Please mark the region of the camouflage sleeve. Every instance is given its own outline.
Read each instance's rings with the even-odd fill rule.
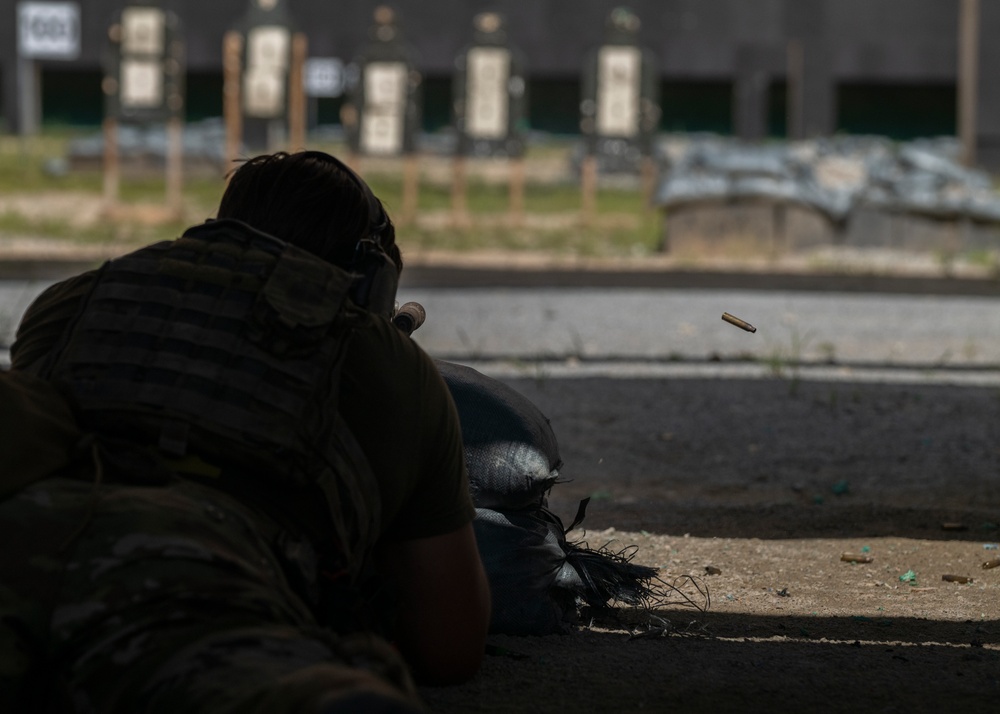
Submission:
[[[40,482],[0,504],[0,543],[18,545],[0,549],[0,712],[124,712],[157,711],[278,714],[295,706],[296,711],[371,711],[343,699],[360,691],[398,703],[391,711],[418,712],[419,698],[399,654],[386,642],[368,633],[340,636],[323,628],[285,577],[289,563],[265,536],[258,515],[221,491],[182,480],[160,488],[105,483],[99,490],[85,480],[55,478]]]
[[[0,372],[0,460],[3,464],[0,474],[0,501],[29,484],[70,465],[72,453],[81,436],[69,406],[53,387],[45,381],[20,372]]]
[[[15,341],[10,350],[12,369],[35,372],[79,310],[81,300],[86,296],[92,285],[96,271],[89,271],[49,287],[29,306],[18,327]]]

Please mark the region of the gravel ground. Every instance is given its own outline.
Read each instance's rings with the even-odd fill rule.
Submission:
[[[474,681],[460,687],[424,689],[425,700],[434,712],[773,712],[848,712],[997,711],[1000,689],[1000,569],[982,569],[983,562],[999,557],[1000,489],[1000,390],[996,387],[802,380],[782,378],[506,379],[549,415],[559,439],[567,481],[554,487],[549,503],[568,522],[580,497],[593,497],[583,530],[570,535],[594,545],[637,546],[635,561],[660,567],[665,582],[690,574],[711,595],[705,612],[686,607],[678,594],[652,613],[623,610],[588,613],[571,634],[533,638],[493,637],[494,651]],[[844,562],[844,553],[872,559],[870,563]],[[945,575],[972,579],[967,584],[942,580]]]
[[[783,375],[718,373],[710,376],[677,370],[619,379],[575,368],[572,361],[555,370],[535,369],[530,378],[508,370],[503,378],[536,402],[551,420],[561,445],[566,480],[553,489],[550,505],[568,522],[580,498],[592,497],[584,530],[570,534],[593,545],[637,546],[635,561],[660,567],[664,582],[691,575],[712,600],[707,610],[687,608],[678,594],[652,613],[618,609],[583,613],[580,625],[567,635],[531,638],[496,637],[480,674],[466,686],[423,689],[427,705],[435,712],[818,712],[995,712],[1000,704],[1000,568],[982,569],[983,562],[999,557],[1000,519],[1000,390],[995,383],[933,384],[919,377],[852,380],[850,372],[832,381],[785,369]],[[971,362],[990,351],[960,335],[961,347],[949,353]],[[843,561],[844,552],[872,558],[868,564]],[[972,579],[967,584],[942,580],[947,574]]]

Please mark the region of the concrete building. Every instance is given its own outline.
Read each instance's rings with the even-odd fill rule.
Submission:
[[[990,69],[1000,65],[1000,44],[960,40],[963,12],[969,20],[964,37],[990,37],[1000,32],[1000,2],[973,0],[633,0],[627,4],[642,20],[640,39],[659,59],[663,131],[714,131],[748,138],[821,136],[838,132],[882,134],[901,139],[919,136],[965,134],[973,138],[974,158],[979,165],[1000,168],[1000,85]],[[493,9],[507,16],[510,39],[525,55],[529,76],[530,122],[533,129],[568,134],[578,131],[581,64],[588,51],[602,42],[606,17],[620,3],[603,0],[394,0],[407,42],[413,47],[424,78],[423,128],[433,131],[450,122],[451,73],[455,57],[470,40],[474,14]],[[40,116],[45,123],[97,124],[101,117],[101,58],[111,16],[128,3],[123,0],[76,0],[82,17],[80,57],[71,61],[40,60],[36,64],[41,77]],[[180,15],[188,48],[187,113],[191,119],[222,114],[221,50],[223,33],[237,24],[253,0],[162,0],[159,5]],[[282,0],[308,39],[310,56],[352,60],[366,44],[376,0]],[[0,109],[8,131],[21,128],[16,16],[20,0],[0,0]],[[325,99],[318,103],[320,121],[336,122],[340,99]],[[959,113],[959,105],[975,108]]]

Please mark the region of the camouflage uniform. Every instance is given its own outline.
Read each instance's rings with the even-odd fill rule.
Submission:
[[[344,279],[300,251],[285,249],[276,262],[263,254],[274,247],[257,235],[248,251],[237,248],[240,230],[220,225],[232,242],[202,244],[194,237],[137,251],[96,287],[41,375],[52,374],[67,388],[90,434],[82,439],[71,429],[48,429],[44,448],[65,455],[51,461],[52,473],[0,473],[0,658],[0,712],[319,712],[355,696],[380,698],[387,711],[415,711],[421,706],[399,654],[355,618],[352,596],[379,530],[379,499],[371,473],[335,409],[338,362],[336,286]],[[211,363],[211,351],[232,344],[233,355],[274,366],[289,384],[312,352],[296,349],[300,336],[309,345],[327,345],[331,356],[307,364],[317,385],[301,380],[275,396],[274,379],[262,381],[254,396],[269,409],[285,408],[279,417],[253,412],[253,401],[217,401],[211,385],[244,389],[253,379],[232,362]],[[219,303],[229,323],[246,332],[193,332],[190,325],[161,318],[161,305],[172,310],[184,299],[188,320],[211,314],[203,294],[238,294]],[[0,414],[23,435],[34,436],[29,399],[12,399],[0,389]],[[136,393],[156,397],[130,413],[129,360],[156,379],[136,386]],[[13,463],[31,463],[16,437],[0,442]],[[155,329],[178,353],[142,347],[146,332]],[[218,291],[231,263],[246,257],[240,274]],[[190,335],[204,361],[179,357]],[[121,346],[88,337],[88,330],[116,334]],[[343,573],[332,587],[321,580],[331,566]],[[191,379],[207,366],[220,370],[214,379]],[[186,264],[199,260],[192,294]],[[236,319],[234,311],[253,308],[253,320]],[[181,383],[163,381],[172,369]],[[119,303],[132,312],[113,315]],[[305,279],[310,270],[326,283]],[[252,436],[240,446],[240,430]]]
[[[5,575],[0,590],[0,712],[34,712],[55,711],[104,712],[312,712],[323,697],[360,691],[374,692],[419,706],[404,665],[387,644],[368,634],[340,637],[319,626],[310,609],[288,584],[284,563],[262,535],[262,518],[220,491],[183,480],[160,487],[97,484],[80,479],[51,478],[32,485],[0,504],[0,571]]]

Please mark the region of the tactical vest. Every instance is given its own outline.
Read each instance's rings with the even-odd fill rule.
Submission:
[[[98,273],[95,284],[42,371],[67,387],[77,402],[79,420],[88,430],[156,448],[168,459],[194,455],[231,473],[256,476],[289,488],[313,484],[322,491],[347,567],[355,576],[378,535],[380,504],[377,486],[362,452],[339,414],[337,404],[342,364],[351,331],[362,313],[347,298],[356,277],[304,251],[236,221],[223,220],[196,227],[177,240],[155,244],[109,262]]]

